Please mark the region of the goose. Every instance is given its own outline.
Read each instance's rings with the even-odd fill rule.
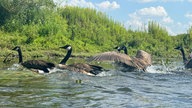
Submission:
[[[185,66],[185,68],[192,68],[192,59],[189,60],[186,58],[184,50],[182,46],[179,46],[174,49],[179,50],[180,50],[182,54],[183,60],[183,62]]]
[[[70,71],[79,72],[87,75],[94,76],[100,73],[104,70],[102,67],[94,65],[83,63],[76,63],[68,65],[66,65],[66,63],[70,57],[72,52],[72,46],[70,45],[66,45],[62,47],[59,47],[66,50],[67,50],[67,54],[66,55],[59,64],[58,67],[60,69],[65,69]]]
[[[192,49],[190,49],[189,59],[192,59]]]
[[[118,65],[120,65],[124,67],[125,67],[125,71],[132,71],[136,69],[137,69],[141,70],[146,71],[146,68],[152,64],[151,55],[148,53],[142,50],[138,50],[136,56],[137,57],[131,57],[127,55],[127,49],[124,45],[123,47],[120,47],[116,50],[118,50],[118,52],[114,51],[106,52],[99,54],[88,59],[88,61],[114,61],[118,63]],[[124,54],[122,53],[118,53],[122,50],[124,50]]]
[[[12,49],[13,50],[14,50],[18,52],[19,58],[19,64],[20,64],[24,67],[31,70],[36,71],[41,70],[45,73],[49,73],[49,69],[53,69],[55,66],[55,64],[50,62],[47,62],[43,60],[30,60],[23,62],[22,53],[20,46],[17,46]]]
[[[126,53],[128,55],[127,47],[124,45],[120,46],[117,46],[113,49],[118,49],[116,50],[120,53],[121,50],[123,50],[125,55]]]

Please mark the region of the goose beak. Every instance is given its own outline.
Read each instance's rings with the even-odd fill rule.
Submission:
[[[179,50],[180,48],[181,47],[176,47],[173,49]]]
[[[119,51],[118,52],[122,51],[121,50],[121,48],[117,46],[113,48]]]
[[[15,47],[11,50],[19,50],[19,47]]]
[[[117,46],[115,47],[114,48],[114,49],[118,49],[118,46]]]
[[[72,47],[70,45],[66,45],[58,48],[62,48],[67,50],[71,50]]]

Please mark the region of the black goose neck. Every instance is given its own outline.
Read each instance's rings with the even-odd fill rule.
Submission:
[[[185,57],[185,53],[183,48],[180,50],[182,54],[184,64],[187,60],[187,58]]]
[[[128,54],[127,49],[128,48],[124,47],[124,53],[127,54]]]
[[[129,54],[128,53],[126,46],[122,46],[121,49],[122,50],[123,50],[125,54]]]
[[[64,66],[71,55],[72,51],[72,47],[70,50],[69,49],[66,55],[62,61],[61,60],[60,64],[64,64]]]
[[[22,54],[21,49],[16,50],[18,51],[19,59],[19,63],[22,63],[23,62],[22,58]]]

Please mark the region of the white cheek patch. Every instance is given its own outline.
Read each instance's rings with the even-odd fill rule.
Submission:
[[[68,49],[66,50],[71,50],[72,47],[70,46],[66,48]]]
[[[120,50],[120,47],[118,47],[117,50]]]

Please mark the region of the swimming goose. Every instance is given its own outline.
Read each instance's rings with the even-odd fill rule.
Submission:
[[[182,54],[183,60],[183,62],[185,66],[185,68],[192,68],[192,59],[189,60],[186,58],[184,50],[182,46],[179,46],[174,49],[179,50],[180,50]]]
[[[59,48],[65,49],[67,50],[67,54],[66,55],[59,64],[58,67],[58,68],[63,69],[69,70],[72,71],[78,72],[89,75],[94,76],[100,73],[104,70],[102,67],[94,65],[83,63],[76,63],[68,65],[66,65],[67,60],[70,58],[72,52],[72,48],[71,45],[66,45],[62,47]]]
[[[19,56],[19,64],[20,64],[24,67],[32,70],[35,71],[41,70],[46,73],[49,73],[49,69],[53,69],[55,66],[55,64],[53,63],[47,62],[43,60],[30,60],[23,62],[22,53],[21,48],[18,46],[16,46],[16,47],[11,50],[13,50],[17,51]]]
[[[132,71],[136,69],[137,69],[141,70],[146,71],[146,68],[152,64],[151,57],[152,56],[148,53],[142,50],[138,50],[136,56],[137,57],[131,57],[127,55],[127,49],[126,51],[124,47],[123,47],[121,47],[117,50],[119,51],[124,50],[124,52],[125,54],[113,51],[109,52],[105,52],[92,57],[87,60],[90,61],[113,61],[117,62],[121,65],[126,68],[126,71]]]

